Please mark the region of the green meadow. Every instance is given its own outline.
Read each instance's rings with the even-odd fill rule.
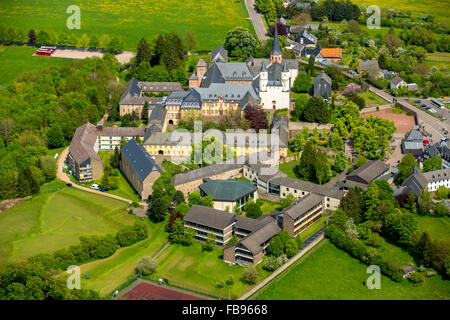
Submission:
[[[56,58],[41,56],[31,56],[36,49],[32,47],[22,46],[0,46],[0,87],[9,84],[19,76],[23,71],[38,70],[53,66],[56,66],[73,61],[69,59]],[[1,2],[0,6],[2,6]]]
[[[123,210],[129,205],[124,202],[73,188],[67,187],[59,181],[55,181],[41,187],[41,193],[33,198],[0,213],[0,268],[9,262],[21,260],[40,253],[49,253],[79,243],[79,236],[85,236],[113,234],[125,225],[133,224],[137,218]]]
[[[197,35],[201,49],[212,49],[218,45],[223,44],[227,32],[240,25],[253,31],[251,21],[246,18],[248,14],[243,0],[119,0],[104,0],[100,1],[84,0],[79,0],[75,2],[71,0],[39,0],[0,1],[0,16],[3,24],[22,29],[27,32],[31,29],[58,32],[72,32],[79,36],[86,34],[90,36],[95,34],[100,35],[105,34],[111,37],[116,35],[122,37],[125,43],[125,49],[134,51],[140,38],[170,31],[177,31],[183,35],[189,28]],[[67,7],[75,4],[80,7],[81,21],[81,30],[69,30],[66,26],[66,22],[69,16],[66,12]]]
[[[450,300],[450,282],[437,275],[427,278],[423,284],[416,285],[406,280],[395,282],[381,274],[380,289],[369,290],[364,284],[370,275],[366,272],[368,266],[338,248],[328,241],[323,241],[303,257],[292,267],[288,269],[250,298],[257,300],[315,300],[319,299],[334,300],[409,300]]]

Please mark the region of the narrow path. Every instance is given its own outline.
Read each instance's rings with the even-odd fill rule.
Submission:
[[[264,16],[256,10],[255,0],[245,0],[245,4],[254,28],[258,38],[260,41],[264,41],[268,39],[267,31],[263,20]]]
[[[171,245],[171,243],[169,240],[164,246],[164,247],[159,250],[153,257],[155,259],[161,254]]]
[[[96,190],[91,189],[77,184],[72,182],[67,174],[63,171],[64,167],[64,163],[67,157],[67,156],[69,148],[68,146],[67,148],[63,150],[58,158],[57,163],[57,178],[67,183],[72,183],[72,187],[89,192],[116,199],[119,200],[127,202],[131,204],[133,201],[130,199],[124,198],[119,196]],[[146,208],[147,204],[146,202],[140,202],[139,204],[144,206],[144,210]]]
[[[299,250],[299,252],[287,262],[275,271],[268,277],[259,283],[251,289],[238,298],[238,300],[246,300],[266,285],[293,264],[299,259],[307,253],[307,252],[324,239],[324,231],[325,230],[321,229],[305,241],[305,246]]]

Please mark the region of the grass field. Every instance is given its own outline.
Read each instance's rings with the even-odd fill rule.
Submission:
[[[260,206],[263,215],[268,214],[274,210],[278,210],[276,209],[280,207],[280,205],[278,202],[274,202],[261,199],[261,201],[264,203]]]
[[[300,163],[299,162],[298,160],[293,160],[288,162],[282,163],[279,164],[279,170],[285,173],[291,178],[298,179],[293,171],[293,168]]]
[[[442,21],[449,21],[450,11],[447,0],[385,0],[381,1],[377,0],[354,0],[353,3],[360,5],[376,5],[382,8],[402,10],[406,11],[407,10],[411,11],[414,16],[422,17],[429,15],[433,15],[437,17]]]
[[[61,0],[57,1],[45,0],[38,1],[32,0],[0,1],[0,14],[3,24],[21,29],[27,32],[32,28],[45,31],[75,33],[78,37],[85,33],[89,36],[106,34],[110,36],[121,36],[125,43],[125,49],[134,51],[140,38],[170,31],[177,31],[182,35],[190,28],[197,35],[201,49],[214,49],[218,44],[223,44],[227,32],[237,26],[242,26],[254,32],[250,20],[246,19],[248,13],[243,0],[168,0],[164,1],[158,0],[104,0],[100,1],[82,0],[75,1],[69,0]],[[66,21],[70,15],[65,13],[67,8],[75,3],[80,9],[81,29],[67,30]]]
[[[411,299],[415,300],[430,299],[439,299],[446,300],[450,299],[450,286],[448,281],[443,279],[438,275],[428,278],[422,285],[416,286],[407,281],[395,282],[383,275],[381,277],[381,289],[369,290],[363,283],[368,280],[367,266],[343,251],[337,248],[331,242],[327,241],[320,244],[304,257],[293,267],[279,276],[251,298],[259,300],[279,300],[283,299],[302,300],[331,299],[379,300],[384,299],[390,300]]]
[[[447,67],[445,68],[450,69],[450,53],[442,52],[435,52],[433,53],[428,53],[426,58],[425,60],[425,64],[429,66],[430,68],[434,66],[438,68],[443,67]]]
[[[157,224],[147,221],[149,226],[149,238],[145,240],[128,247],[120,249],[112,256],[108,258],[91,262],[81,266],[81,271],[82,275],[88,274],[91,279],[82,278],[81,284],[83,288],[87,288],[99,291],[102,295],[109,293],[134,275],[136,266],[141,259],[146,256],[154,256],[167,242],[167,234],[164,229],[167,222],[162,222]]]
[[[381,105],[389,103],[385,100],[381,98],[372,92],[368,91],[364,91],[359,94],[366,102],[366,104],[379,104]]]
[[[79,243],[79,236],[98,235],[104,235],[114,233],[125,225],[133,223],[137,218],[123,210],[127,207],[127,203],[76,189],[63,186],[59,183],[53,182],[47,186],[43,186],[41,194],[1,213],[0,218],[0,267],[4,266],[8,261],[21,260],[39,253],[50,252]]]
[[[234,278],[234,283],[230,289],[231,298],[234,299],[240,296],[252,287],[244,282],[242,280],[244,270],[242,266],[234,265],[230,266],[222,260],[222,248],[215,248],[210,252],[204,252],[201,248],[201,243],[194,241],[193,245],[186,247],[178,245],[172,245],[168,248],[157,258],[159,265],[155,276],[184,283],[185,284],[224,295],[228,295],[228,287],[218,288],[216,286],[217,281],[226,281],[230,275]],[[267,277],[270,273],[262,269],[263,263],[259,263],[257,267],[260,276],[258,282]]]
[[[429,216],[415,215],[418,222],[418,229],[421,230],[427,231],[433,239],[446,239],[444,238],[450,239],[450,217],[433,217]]]
[[[2,47],[0,45],[0,87],[10,83],[18,77],[22,72],[32,70],[38,70],[53,66],[61,65],[70,61],[69,59],[57,58],[52,58],[41,56],[32,56],[32,54],[36,49],[31,47],[14,46]],[[0,7],[4,4],[0,3]]]

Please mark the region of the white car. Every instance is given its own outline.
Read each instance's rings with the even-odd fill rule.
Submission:
[[[89,187],[92,189],[96,190],[100,190],[100,186],[97,184],[93,184]]]

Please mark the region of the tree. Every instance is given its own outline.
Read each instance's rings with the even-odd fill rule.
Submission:
[[[244,281],[248,283],[249,284],[254,284],[257,282],[259,275],[259,274],[255,266],[251,264],[246,267],[245,268],[244,274],[243,277]]]
[[[152,53],[150,47],[145,38],[141,38],[141,39],[138,44],[137,48],[136,59],[136,66],[137,66],[142,62],[150,62]]]
[[[172,231],[169,235],[169,240],[174,243],[181,244],[183,244],[184,240],[185,229],[184,226],[183,221],[180,219],[176,219],[172,227]]]
[[[308,92],[311,87],[311,80],[308,74],[302,72],[295,79],[293,87],[294,91],[299,92]]]
[[[309,13],[303,12],[297,15],[292,18],[295,24],[301,26],[307,24],[312,21],[311,16]]]
[[[289,206],[298,199],[290,193],[288,193],[286,197],[280,199],[280,208],[285,208]]]
[[[244,211],[246,212],[246,216],[250,218],[256,219],[260,217],[262,214],[261,208],[254,202],[252,201],[247,201],[244,206]]]
[[[185,200],[183,192],[179,190],[177,190],[174,195],[173,199],[173,203],[177,206],[180,204],[185,202]]]
[[[393,240],[402,244],[408,244],[410,240],[412,234],[417,228],[417,222],[415,218],[411,213],[401,211],[397,211],[387,215],[384,220],[383,229],[387,236]]]
[[[230,56],[235,57],[242,58],[246,58],[253,55],[258,45],[258,41],[254,37],[250,31],[242,27],[238,27],[228,32],[226,38],[224,46],[225,49],[228,50]]]
[[[29,33],[28,34],[28,38],[30,43],[35,44],[36,42],[36,35],[34,29],[30,29]]]
[[[439,204],[435,204],[434,209],[434,214],[437,216],[443,217],[444,216],[449,216],[449,211],[446,205],[442,203],[437,203]]]
[[[64,134],[61,128],[58,124],[53,124],[47,132],[47,144],[49,148],[57,148],[63,146],[65,142],[64,135]]]
[[[294,239],[290,238],[285,244],[284,253],[286,254],[287,258],[291,258],[296,255],[298,251],[298,247],[297,243]]]
[[[442,169],[442,158],[438,156],[433,156],[433,157],[426,159],[423,162],[423,166],[424,172],[426,172],[438,170]]]
[[[313,76],[314,75],[314,71],[315,59],[314,55],[311,54],[308,61],[308,69],[307,67],[308,74],[309,76]]]
[[[333,166],[333,168],[335,171],[340,173],[341,172],[345,169],[346,165],[346,157],[344,153],[345,152],[339,151],[336,156]]]
[[[153,274],[157,270],[158,266],[158,263],[154,258],[150,257],[145,257],[141,259],[138,264],[138,270],[140,274],[145,275]]]
[[[319,97],[313,97],[309,99],[303,114],[305,120],[309,122],[329,123],[331,119],[331,112],[328,105]]]
[[[314,170],[314,174],[315,178],[314,181],[319,182],[317,183],[322,184],[328,181],[330,176],[330,169],[327,156],[326,155],[323,151],[317,150],[315,156],[315,160],[313,164]]]
[[[205,242],[202,246],[202,250],[205,251],[211,251],[213,250],[216,243],[216,237],[214,234],[210,233],[208,233],[207,236],[207,238]]]
[[[448,198],[449,194],[449,190],[444,186],[441,186],[436,190],[435,195],[435,199],[440,200],[444,200]]]
[[[183,220],[184,217],[182,213],[174,211],[175,212],[172,212],[169,218],[167,225],[166,224],[165,230],[170,233],[174,231],[173,229],[174,223],[175,223],[177,219]]]
[[[19,171],[18,180],[18,192],[21,197],[27,196],[29,195],[38,194],[40,189],[38,183],[32,173],[29,167],[27,167]]]
[[[433,206],[433,201],[429,192],[425,189],[426,190],[422,190],[419,194],[418,201],[418,208],[420,213],[425,214],[430,214],[431,211]]]
[[[246,119],[249,120],[251,128],[256,130],[258,132],[262,129],[267,129],[268,125],[268,122],[266,114],[262,109],[256,106],[248,104],[245,108],[244,112],[245,116]]]
[[[361,167],[363,165],[368,162],[368,159],[365,157],[361,155],[358,155],[356,159],[355,166],[357,168]]]
[[[301,133],[297,133],[290,145],[290,149],[293,151],[298,152],[302,150],[304,146],[304,139],[302,134]]]
[[[283,254],[284,252],[284,245],[282,241],[278,235],[276,236],[275,236],[270,240],[269,245],[267,249],[267,251],[269,254],[274,256],[277,257]]]
[[[315,176],[314,161],[315,163],[315,151],[310,141],[308,141],[305,145],[304,149],[300,158],[300,162],[298,168],[295,173],[296,173],[296,175],[307,180],[314,180]]]
[[[115,169],[119,168],[120,162],[120,157],[121,155],[118,147],[116,146],[114,150],[114,153],[110,159],[110,166],[114,169]]]
[[[191,51],[196,48],[197,48],[198,44],[198,42],[197,38],[195,34],[191,29],[187,29],[185,36],[185,41],[188,48]]]
[[[408,153],[408,154],[404,156],[398,166],[399,173],[397,174],[396,179],[399,184],[400,184],[408,177],[413,173],[415,165],[415,160],[414,156],[410,153]]]
[[[350,32],[355,34],[358,35],[361,33],[361,28],[358,22],[354,20],[349,20],[348,23],[348,29]]]
[[[124,45],[123,40],[119,37],[113,37],[109,42],[107,46],[107,50],[110,51],[115,52],[119,52],[123,50]]]
[[[166,197],[161,196],[157,195],[155,198],[155,191],[152,196],[150,206],[149,205],[150,214],[149,214],[152,219],[157,222],[164,220],[165,217],[168,211],[169,206],[170,204],[170,200]]]
[[[89,47],[92,48],[98,48],[99,46],[99,40],[97,36],[97,34],[96,36],[95,34],[91,36],[89,43]]]
[[[382,42],[390,51],[392,53],[395,51],[393,50],[401,46],[401,41],[399,37],[394,33],[389,32],[383,37]]]
[[[342,209],[349,218],[352,218],[355,223],[360,223],[362,219],[361,215],[362,215],[361,209],[362,205],[362,196],[360,188],[354,187],[356,188],[350,188],[346,195],[342,199],[339,204],[339,208]]]
[[[358,232],[357,231],[356,226],[352,218],[349,218],[346,222],[344,227],[346,235],[351,238],[358,238],[359,236]]]

